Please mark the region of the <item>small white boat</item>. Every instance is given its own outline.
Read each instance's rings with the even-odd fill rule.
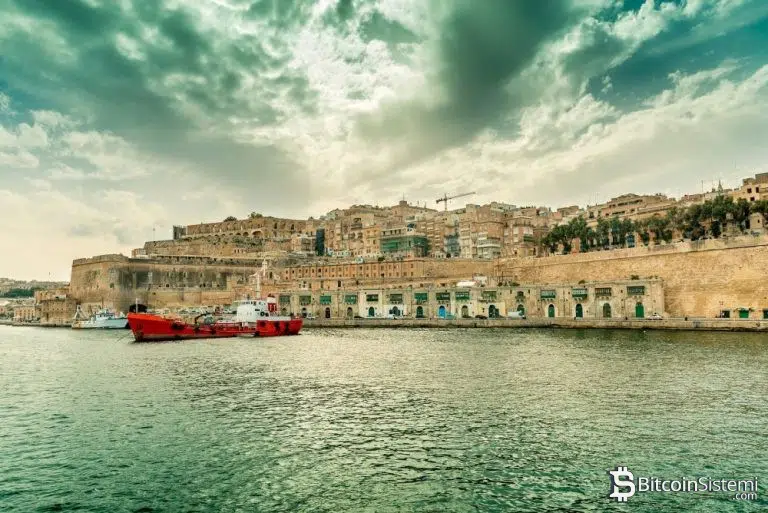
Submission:
[[[72,325],[73,329],[126,329],[129,327],[127,318],[123,313],[118,314],[108,309],[104,309],[100,310],[88,318],[83,318],[84,316],[78,305]]]

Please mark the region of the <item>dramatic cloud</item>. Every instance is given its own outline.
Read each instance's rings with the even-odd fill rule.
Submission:
[[[474,200],[563,205],[603,199],[625,192],[690,192],[703,180],[723,178],[728,184],[765,167],[766,99],[768,8],[762,0],[615,1],[611,0],[156,0],[73,0],[58,2],[7,0],[0,9],[0,205],[14,216],[13,228],[0,235],[0,275],[46,278],[53,247],[60,279],[73,257],[128,250],[155,234],[166,238],[171,225],[213,220],[254,211],[303,218],[351,203],[392,203],[405,194],[411,201],[430,202],[445,191],[477,190]]]

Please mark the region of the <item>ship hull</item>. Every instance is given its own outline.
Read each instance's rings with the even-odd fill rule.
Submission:
[[[128,315],[128,323],[137,342],[186,340],[193,339],[227,338],[248,336],[257,337],[296,335],[300,332],[303,323],[302,319],[279,318],[259,320],[255,323],[230,323],[222,322],[211,324],[196,325],[155,315],[138,313]]]
[[[129,328],[129,324],[127,318],[119,318],[117,319],[95,320],[75,321],[72,325],[72,329],[125,329]]]

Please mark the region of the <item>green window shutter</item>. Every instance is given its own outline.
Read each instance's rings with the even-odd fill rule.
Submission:
[[[588,297],[588,290],[585,288],[575,288],[573,289],[572,290],[572,296],[575,298],[579,299],[583,299]]]

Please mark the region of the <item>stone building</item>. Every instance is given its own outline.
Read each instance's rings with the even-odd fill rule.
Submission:
[[[753,177],[742,179],[742,185],[737,189],[729,192],[729,195],[735,199],[733,200],[743,199],[749,202],[759,201],[764,199],[768,199],[768,173],[758,173]]]
[[[417,259],[389,260],[370,262],[348,262],[338,263],[331,260],[309,264],[291,265],[274,268],[271,277],[267,277],[262,283],[265,291],[278,292],[284,290],[343,290],[365,286],[377,288],[403,286],[423,286],[427,284],[435,284],[445,286],[452,281],[468,278],[478,274],[483,275],[493,272],[492,262],[457,259],[439,259],[419,258]]]
[[[381,247],[381,255],[396,258],[415,258],[427,256],[429,251],[429,240],[425,234],[416,230],[412,223],[405,226],[388,227],[381,231],[380,241]]]
[[[75,314],[77,306],[77,301],[69,295],[69,287],[63,287],[58,289],[39,291],[35,291],[35,301],[37,306],[41,324],[62,325],[70,324]]]
[[[553,285],[521,285],[510,287],[495,286],[481,287],[454,283],[449,286],[434,286],[388,288],[366,287],[320,291],[304,290],[283,291],[278,295],[280,311],[285,315],[314,316],[322,318],[387,317],[441,318],[504,317],[514,310],[529,317],[608,318],[647,318],[655,314],[662,315],[664,311],[664,293],[661,279],[643,280],[615,281]]]
[[[25,304],[15,306],[13,310],[13,322],[33,322],[39,320],[39,312],[36,305]]]

